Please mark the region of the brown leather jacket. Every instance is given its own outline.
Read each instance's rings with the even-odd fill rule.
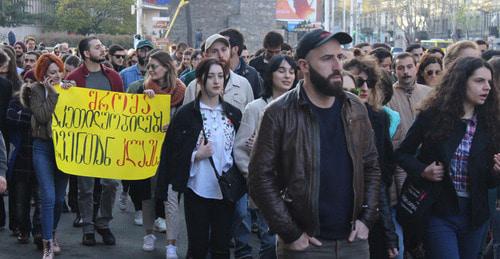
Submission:
[[[318,206],[320,178],[320,131],[319,126],[304,96],[305,92],[299,84],[295,89],[290,91],[269,105],[264,113],[249,165],[249,193],[263,214],[273,232],[278,234],[287,244],[297,240],[304,231],[313,237],[319,234],[319,210]],[[365,106],[353,94],[347,93],[342,108],[342,118],[345,131],[349,154],[352,160],[353,171],[354,206],[351,225],[359,218],[369,228],[378,216],[378,202],[380,183],[380,171],[374,137]]]

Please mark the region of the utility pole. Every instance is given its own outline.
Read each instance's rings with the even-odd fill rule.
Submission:
[[[336,1],[338,0],[332,0],[332,2],[330,6],[331,6],[331,26],[330,26],[332,30],[335,28],[335,13]]]
[[[343,24],[343,29],[341,29],[345,32],[347,32],[346,27],[346,0],[343,0],[343,21],[342,26]]]
[[[324,27],[326,31],[331,31],[331,29],[330,24],[331,26],[330,19],[330,10],[331,0],[326,0],[324,4]]]
[[[136,0],[136,34],[141,35],[142,35],[142,21],[143,15],[142,11],[143,7],[142,4],[142,0]]]
[[[354,10],[355,0],[351,0],[350,5],[350,20],[349,33],[352,37],[354,30]],[[356,33],[356,37],[355,37],[353,45],[357,44],[356,39],[357,35],[357,31]]]

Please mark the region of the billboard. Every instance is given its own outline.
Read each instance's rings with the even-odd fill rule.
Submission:
[[[284,21],[303,21],[318,22],[321,16],[318,8],[318,0],[276,0],[276,19]]]
[[[159,5],[159,6],[164,5],[168,5],[170,2],[170,0],[144,0],[144,4]]]

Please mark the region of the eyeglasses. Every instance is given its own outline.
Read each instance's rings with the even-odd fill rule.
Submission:
[[[120,59],[125,59],[126,56],[124,55],[113,55],[115,58]]]
[[[427,72],[426,70],[426,74],[429,76],[432,76],[434,74],[437,76],[441,74],[442,71],[440,70],[428,70]]]
[[[373,88],[369,85],[371,84],[368,84],[368,80],[366,80],[360,77],[357,77],[355,80],[355,84],[356,88],[362,88],[365,83],[366,83],[368,88]]]
[[[149,69],[156,70],[156,68],[160,67],[158,66],[160,65],[152,64],[148,64],[146,68],[149,70]]]

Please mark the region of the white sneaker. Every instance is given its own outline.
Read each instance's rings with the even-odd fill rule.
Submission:
[[[125,211],[127,208],[128,194],[126,192],[122,192],[119,198],[119,206],[120,210]]]
[[[166,232],[166,224],[165,219],[159,217],[159,218],[156,219],[154,223],[154,231],[156,231],[162,233]]]
[[[144,225],[143,224],[143,217],[142,210],[138,210],[140,211],[136,211],[134,217],[134,224],[140,226]]]
[[[176,251],[176,246],[174,245],[167,245],[166,248],[166,259],[177,259],[178,257]]]
[[[149,235],[144,236],[143,241],[143,247],[142,247],[144,251],[153,251],[155,248],[155,242],[156,238],[153,234],[149,234]]]

